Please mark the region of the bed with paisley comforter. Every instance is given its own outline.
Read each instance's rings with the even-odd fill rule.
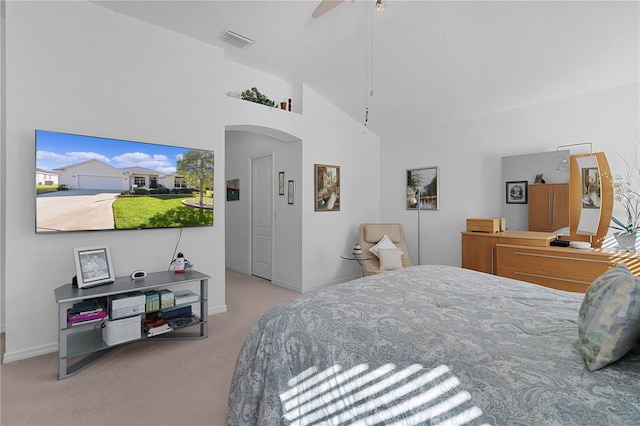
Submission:
[[[622,358],[603,367],[588,368],[578,338],[579,316],[585,295],[566,292],[454,267],[429,265],[412,267],[363,278],[299,296],[266,312],[250,333],[238,358],[230,389],[228,419],[229,425],[361,424],[626,425],[640,425],[640,329],[634,338],[635,343]]]

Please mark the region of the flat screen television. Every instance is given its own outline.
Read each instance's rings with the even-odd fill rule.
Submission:
[[[203,226],[213,226],[214,151],[206,150],[39,130],[35,130],[36,171],[36,233],[165,228]]]

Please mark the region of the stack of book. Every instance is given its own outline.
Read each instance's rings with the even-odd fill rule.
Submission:
[[[174,297],[174,293],[171,291],[167,289],[163,289],[158,291],[158,292],[160,296],[160,308],[163,309],[168,308],[174,306],[175,302]]]
[[[155,315],[151,316],[148,316],[143,323],[143,329],[146,333],[148,337],[156,336],[167,332],[172,331],[172,329],[163,318]]]
[[[150,312],[157,311],[160,309],[160,296],[158,292],[154,291],[149,291],[144,293],[146,298],[146,312]]]
[[[69,324],[76,325],[100,321],[107,319],[108,315],[107,311],[95,300],[86,301],[75,303],[67,312],[67,317]]]

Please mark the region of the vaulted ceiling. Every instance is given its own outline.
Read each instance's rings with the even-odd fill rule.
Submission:
[[[383,137],[391,137],[397,126],[428,126],[511,109],[627,84],[639,82],[640,44],[640,3],[636,1],[416,1],[386,0],[384,12],[375,12],[374,0],[347,0],[319,18],[310,17],[320,1],[156,1],[95,1],[100,5],[130,16],[224,49],[227,59],[276,75],[293,85],[305,83],[357,120],[364,123],[365,105],[369,110],[369,128]],[[226,28],[256,41],[244,50],[222,42],[218,37]]]

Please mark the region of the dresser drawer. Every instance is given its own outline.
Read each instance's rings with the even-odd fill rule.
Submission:
[[[541,248],[501,244],[497,244],[496,251],[497,275],[570,291],[585,292],[590,284],[603,273],[622,261],[616,254],[590,250],[586,251],[575,249],[553,247]]]
[[[519,269],[527,269],[586,278],[591,281],[618,263],[615,260],[605,255],[597,254],[576,249],[545,249],[541,250],[519,246],[497,245],[497,252],[498,263],[503,266]]]
[[[497,275],[504,277],[532,283],[561,290],[574,292],[585,293],[589,287],[592,281],[584,277],[579,277],[549,272],[524,269],[517,269],[498,265]]]

